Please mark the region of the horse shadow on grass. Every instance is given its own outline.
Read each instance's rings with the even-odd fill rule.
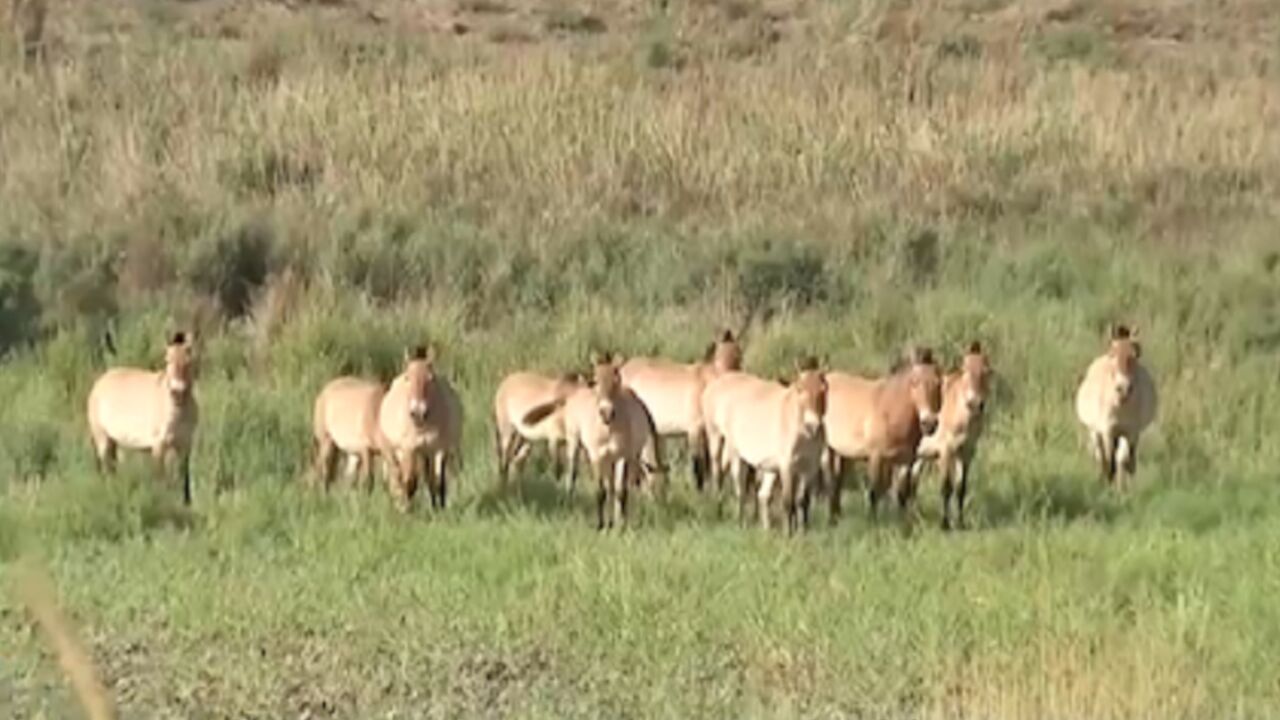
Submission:
[[[479,517],[502,518],[525,514],[541,519],[568,519],[595,522],[597,482],[589,476],[580,477],[571,493],[561,482],[546,474],[531,474],[513,478],[504,486],[495,479],[475,498],[472,510]],[[672,487],[671,478],[667,476],[660,485],[647,484],[632,488],[628,494],[627,509],[628,524],[637,527],[673,528],[680,525],[705,524],[728,518],[726,501],[717,504],[712,493],[699,494],[683,487]]]
[[[585,502],[586,496],[582,491],[582,482],[578,483],[577,492],[570,495],[560,482],[544,474],[529,474],[525,476],[511,478],[504,485],[495,476],[474,501],[473,510],[477,516],[487,518],[502,518],[520,514],[528,514],[540,519],[563,518],[587,511]]]
[[[1104,486],[1098,480],[1064,472],[1045,471],[1026,474],[1011,482],[985,487],[972,493],[967,511],[970,527],[989,528],[1038,524],[1073,524],[1083,522],[1095,524],[1114,525],[1124,512],[1126,503],[1122,494]]]

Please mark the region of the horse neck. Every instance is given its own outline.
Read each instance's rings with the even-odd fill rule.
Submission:
[[[183,396],[182,402],[175,401],[173,394],[170,390],[169,383],[171,376],[169,368],[167,366],[156,373],[156,379],[159,395],[161,399],[162,406],[173,413],[189,404],[192,390],[189,380],[188,385],[187,394]]]
[[[799,439],[803,437],[804,417],[804,400],[800,389],[794,384],[785,388],[784,392],[779,401],[780,410],[779,415],[782,427],[788,438],[793,438]]]
[[[901,423],[916,422],[916,410],[911,397],[909,371],[908,367],[884,378],[879,385],[876,392],[875,404],[878,409],[892,421],[895,428]]]
[[[963,425],[969,423],[970,413],[964,394],[966,383],[965,371],[961,370],[945,376],[943,391],[943,413],[942,422],[952,425]]]

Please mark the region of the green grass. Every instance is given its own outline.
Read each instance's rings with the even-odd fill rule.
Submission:
[[[36,51],[0,31],[0,588],[22,554],[44,559],[126,717],[1260,717],[1280,712],[1280,540],[1279,427],[1280,147],[1275,3],[1242,1],[1212,17],[1167,3],[989,1],[808,3],[301,3],[205,3],[98,3],[72,14],[53,6]],[[567,500],[539,464],[519,495],[495,490],[488,406],[504,372],[581,368],[593,346],[693,360],[716,330],[747,317],[746,367],[770,375],[813,352],[840,368],[880,372],[911,341],[934,345],[949,362],[975,337],[989,349],[999,380],[975,471],[969,533],[942,534],[936,481],[923,488],[917,531],[906,536],[892,516],[871,524],[860,491],[846,497],[847,522],[791,540],[740,527],[711,498],[694,495],[681,457],[667,503],[640,498],[629,533],[595,534],[586,490]],[[449,511],[396,514],[385,494],[317,496],[302,489],[313,394],[338,372],[391,376],[405,345],[432,339],[466,407],[465,464]],[[204,338],[193,509],[131,457],[112,481],[94,476],[82,412],[90,382],[109,363],[155,365],[166,330],[182,326]],[[1073,414],[1074,386],[1114,320],[1137,325],[1161,395],[1159,420],[1142,442],[1137,485],[1125,496],[1100,486]],[[11,596],[0,590],[0,717],[63,717],[73,713],[55,662]],[[119,354],[106,356],[100,337],[110,327]]]

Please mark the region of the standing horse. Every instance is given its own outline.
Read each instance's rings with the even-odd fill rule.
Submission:
[[[445,508],[448,488],[447,476],[449,460],[460,461],[463,421],[463,409],[460,399],[447,380],[435,371],[435,350],[419,346],[406,351],[404,371],[392,381],[381,401],[378,416],[383,441],[389,485],[402,510],[410,510],[421,477],[425,477],[433,508]]]
[[[184,504],[191,505],[190,456],[198,420],[198,407],[194,394],[196,371],[196,354],[193,340],[182,332],[175,332],[165,348],[165,367],[160,372],[127,367],[111,368],[98,377],[91,388],[87,401],[87,419],[99,472],[114,473],[118,447],[150,452],[163,476],[175,460],[181,476]]]

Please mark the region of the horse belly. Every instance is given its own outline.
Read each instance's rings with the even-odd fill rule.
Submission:
[[[651,416],[657,433],[661,435],[686,435],[696,423],[695,420],[698,413],[696,394],[683,387],[666,387],[659,389],[651,389],[645,394],[633,389]]]
[[[160,444],[163,435],[150,428],[126,425],[112,428],[108,431],[108,435],[121,447],[137,450],[148,450]]]
[[[330,422],[329,427],[331,437],[338,448],[347,453],[359,453],[373,448],[374,444],[371,432],[361,424],[356,423]]]
[[[97,398],[96,421],[103,431],[118,445],[125,448],[139,450],[149,449],[159,444],[164,438],[167,428],[151,407],[151,403],[132,401],[126,397],[119,397],[114,393],[106,392]]]
[[[826,443],[834,452],[843,457],[851,459],[863,459],[869,454],[870,446],[869,439],[874,436],[875,430],[874,424],[869,416],[865,418],[859,418],[851,423],[829,423],[826,427]]]

